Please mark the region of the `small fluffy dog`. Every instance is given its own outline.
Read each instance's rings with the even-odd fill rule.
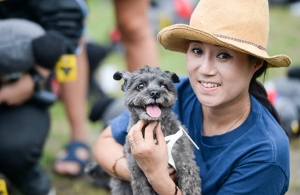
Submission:
[[[176,115],[172,112],[172,108],[177,98],[174,83],[180,82],[177,74],[166,71],[164,72],[159,68],[146,66],[132,73],[126,71],[120,72],[116,72],[113,77],[116,80],[124,79],[124,83],[121,90],[125,92],[125,103],[130,112],[130,118],[128,130],[141,119],[146,120],[150,122],[159,121],[167,143],[169,152],[169,164],[175,168],[176,172],[176,179],[179,187],[184,195],[201,195],[201,181],[199,175],[199,168],[193,158],[195,158],[192,147],[192,142],[187,135],[181,124],[178,120]],[[124,146],[124,150],[131,176],[131,182],[127,182],[112,178],[111,182],[110,182],[113,195],[149,195],[156,194],[142,171],[138,166],[134,158],[131,153],[131,147],[128,138]]]

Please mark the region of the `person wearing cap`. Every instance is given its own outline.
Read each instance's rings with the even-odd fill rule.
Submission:
[[[182,77],[180,83],[176,85],[179,98],[173,108],[182,124],[187,127],[190,136],[200,149],[194,151],[197,164],[200,168],[202,194],[259,194],[263,195],[286,194],[289,184],[289,140],[279,123],[279,119],[275,109],[269,101],[263,85],[258,82],[257,78],[265,72],[267,68],[286,67],[291,64],[290,58],[285,55],[268,56],[267,49],[269,26],[269,9],[267,0],[243,1],[229,0],[225,2],[220,0],[201,0],[193,11],[189,25],[179,24],[172,25],[161,30],[158,34],[158,40],[163,47],[172,51],[182,52],[186,54],[186,66],[189,77]],[[171,194],[186,194],[180,190],[181,186],[171,179],[167,168],[168,156],[166,146],[160,129],[155,130],[159,145],[151,141],[153,137],[143,137],[141,130],[146,121],[140,121],[127,132],[127,127],[129,116],[127,111],[113,120],[110,126],[103,131],[94,147],[94,155],[100,165],[110,174],[127,181],[131,181],[125,158],[118,158],[123,155],[123,146],[126,135],[130,141],[137,141],[131,147],[132,153],[141,169],[156,192],[162,195]],[[150,124],[146,127],[146,131],[153,131],[155,124]],[[113,165],[115,172],[111,171]]]

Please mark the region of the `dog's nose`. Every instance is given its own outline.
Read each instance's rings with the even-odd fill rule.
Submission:
[[[150,97],[152,98],[156,98],[155,99],[160,97],[160,93],[158,91],[154,90],[153,89],[150,93]]]

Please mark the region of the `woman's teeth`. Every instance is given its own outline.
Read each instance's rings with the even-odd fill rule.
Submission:
[[[213,83],[209,83],[201,82],[202,85],[207,88],[212,88],[220,86],[219,84]]]

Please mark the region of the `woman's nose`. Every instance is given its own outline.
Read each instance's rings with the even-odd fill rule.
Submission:
[[[215,75],[216,73],[216,71],[213,60],[210,56],[204,56],[202,61],[201,62],[201,63],[198,70],[201,74],[206,75]]]

